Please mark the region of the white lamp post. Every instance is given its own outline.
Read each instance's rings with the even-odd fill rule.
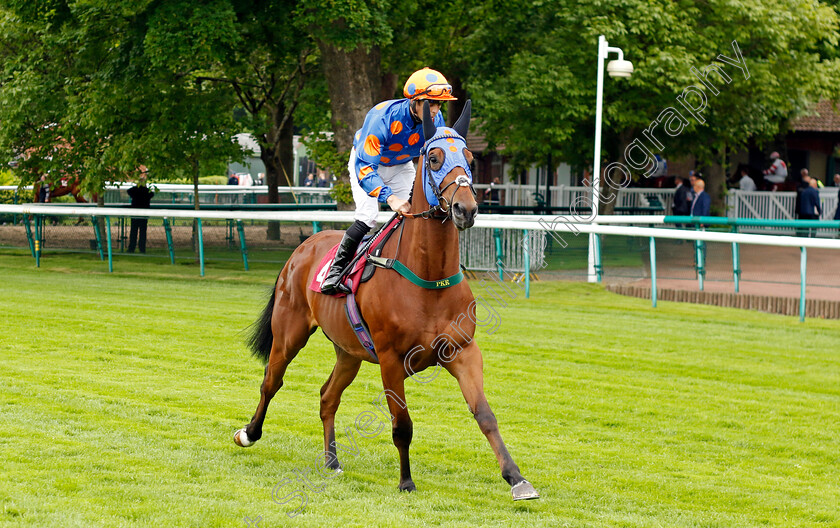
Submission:
[[[600,193],[600,162],[603,98],[604,62],[608,57],[609,53],[618,53],[618,59],[611,61],[607,64],[607,71],[611,77],[630,77],[633,72],[632,62],[624,60],[623,52],[620,48],[609,47],[605,37],[599,35],[598,52],[595,133],[594,162],[592,178],[592,191],[593,195],[591,200],[592,220],[593,224],[597,223],[598,210]],[[598,278],[595,269],[596,234],[589,234],[588,268],[588,282],[597,282]]]

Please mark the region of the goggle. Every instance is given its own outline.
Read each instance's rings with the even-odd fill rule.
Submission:
[[[451,97],[452,93],[452,86],[449,84],[433,84],[428,86],[425,90],[414,94],[413,99],[424,96],[431,98],[444,97]]]

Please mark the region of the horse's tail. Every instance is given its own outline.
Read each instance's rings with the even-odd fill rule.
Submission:
[[[276,293],[277,280],[275,284],[268,302],[259,318],[251,325],[251,334],[247,341],[248,347],[252,350],[252,354],[262,359],[264,363],[268,363],[273,341],[273,335],[271,327],[271,322]]]

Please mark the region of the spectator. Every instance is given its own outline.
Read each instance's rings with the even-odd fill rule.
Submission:
[[[800,219],[818,219],[822,212],[819,195],[817,188],[817,181],[809,178],[808,186],[803,189],[801,194],[800,215]]]
[[[773,162],[769,168],[763,171],[764,179],[773,192],[776,190],[778,185],[786,180],[788,173],[787,167],[784,161],[780,159],[780,156],[778,152],[772,152],[770,157]]]
[[[701,177],[699,171],[691,170],[689,173],[689,187],[687,196],[687,200],[689,208],[690,209],[696,195],[694,189],[696,181]]]
[[[656,178],[660,178],[666,176],[667,172],[667,161],[659,154],[654,154],[655,165],[655,169],[651,176]]]
[[[239,186],[244,186],[249,187],[254,185],[253,179],[250,173],[242,173],[238,175],[239,177]]]
[[[794,210],[796,217],[801,218],[802,198],[803,191],[810,187],[810,177],[807,169],[801,169],[796,192]]]
[[[148,221],[147,218],[136,218],[132,217],[130,223],[130,231],[128,252],[133,253],[137,244],[139,234],[139,249],[140,253],[145,253],[146,245],[147,225]],[[140,177],[138,184],[134,187],[128,190],[128,194],[131,200],[131,208],[135,208],[148,209],[154,193],[150,191],[146,185],[146,175]]]
[[[326,172],[321,172],[319,175],[317,185],[319,187],[329,187],[329,181]]]
[[[500,185],[500,181],[498,177],[495,177],[488,188],[484,193],[484,202],[488,205],[500,205],[500,192],[497,186]]]
[[[50,203],[50,187],[47,181],[46,175],[41,175],[39,182],[39,187],[38,191],[37,202],[42,203]]]
[[[255,185],[265,185],[265,173],[258,173],[257,179],[254,181]]]
[[[840,220],[840,191],[838,191],[838,205],[834,215],[834,220]],[[836,187],[840,187],[840,174],[835,174],[834,177],[834,182]]]
[[[231,173],[227,182],[227,185],[235,185],[233,186],[239,185],[239,180],[235,173]]]
[[[672,214],[678,216],[688,216],[690,212],[690,191],[687,185],[684,183],[684,179],[680,176],[676,176],[675,181],[677,185],[674,196],[672,207]]]
[[[705,191],[705,181],[698,177],[694,184],[694,188],[695,196],[691,208],[691,216],[710,216],[710,210],[711,200],[709,195]]]
[[[313,173],[309,173],[306,177],[306,178],[303,185],[306,187],[314,187],[316,183],[314,174]]]
[[[739,181],[739,189],[743,191],[753,192],[757,190],[756,184],[749,175],[747,169],[741,169],[741,177]]]
[[[800,170],[800,185],[803,189],[804,188],[808,187],[810,184],[810,177],[808,169],[804,168]]]
[[[820,201],[819,193],[817,189],[817,180],[809,178],[808,186],[802,190],[801,195],[799,218],[805,220],[818,220],[822,212]],[[815,228],[808,228],[806,231],[808,237],[813,237],[816,232]]]
[[[817,178],[811,177],[809,174],[808,169],[802,169],[800,172],[800,178],[799,187],[802,189],[809,186],[810,179],[816,181],[818,189],[825,187],[822,181]]]

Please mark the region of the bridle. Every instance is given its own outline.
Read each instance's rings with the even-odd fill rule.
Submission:
[[[452,205],[456,192],[462,187],[468,187],[475,198],[476,192],[471,181],[469,164],[456,162],[454,167],[450,168],[447,173],[457,167],[462,167],[467,174],[461,174],[441,189],[430,176],[442,170],[445,165],[435,172],[431,167],[430,156],[432,148],[432,143],[442,138],[455,138],[455,136],[445,135],[438,135],[427,141],[421,152],[423,166],[421,176],[424,181],[424,185],[428,185],[438,203],[427,210],[420,213],[408,213],[403,216],[410,218],[442,218],[442,222],[452,219]],[[447,199],[444,192],[454,185],[456,185]],[[456,137],[462,141],[464,138]],[[443,217],[438,213],[443,213]]]
[[[452,209],[451,205],[454,200],[454,196],[457,192],[459,187],[469,187],[474,197],[476,196],[476,192],[469,178],[465,175],[458,175],[455,179],[448,184],[442,189],[435,185],[430,185],[440,204],[436,206],[437,210],[446,214],[443,220],[444,222],[447,218],[451,220],[452,214]],[[452,192],[449,199],[444,196],[444,192],[453,185],[458,185]],[[445,208],[443,205],[444,201],[446,204]]]

